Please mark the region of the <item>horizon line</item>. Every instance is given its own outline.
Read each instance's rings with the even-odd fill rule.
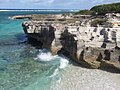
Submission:
[[[21,8],[16,9],[18,8],[15,9],[11,8],[13,9],[5,8],[0,8],[0,10],[28,10],[28,7],[27,9],[23,8],[25,9]],[[30,8],[29,10],[72,10],[70,9],[61,9],[63,8],[59,9],[34,9]],[[75,10],[82,10],[80,9],[72,9]]]

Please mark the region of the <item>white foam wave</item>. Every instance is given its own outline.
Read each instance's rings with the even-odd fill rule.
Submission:
[[[7,11],[48,11],[57,12],[55,11],[59,12],[57,11],[61,12],[63,10],[0,10],[0,11],[4,11],[2,12]]]
[[[59,69],[63,69],[66,68],[69,63],[68,59],[62,58],[64,57],[59,57],[59,59],[60,63],[59,68],[55,69],[55,70],[51,76],[49,77],[54,77],[55,76],[59,73]],[[62,80],[60,79],[57,81],[60,82]]]
[[[56,60],[60,63],[58,64],[59,66],[53,71],[55,72],[51,73],[53,74],[48,77],[52,78],[56,76],[58,76],[59,72],[59,70],[63,69],[67,67],[69,63],[68,58],[64,57],[66,56],[61,56],[55,55],[53,56],[50,52],[45,49],[41,50],[39,50],[39,55],[38,53],[37,58],[34,59],[37,60],[44,62],[47,62],[55,60]],[[56,82],[60,83],[61,81],[60,77],[59,80]],[[53,63],[54,63],[54,62],[53,61]]]
[[[45,49],[41,49],[43,50],[39,50],[39,54],[36,56],[38,57],[33,59],[45,62],[48,61],[59,60],[59,69],[64,69],[69,63],[68,58],[67,58],[64,56],[52,55],[51,52],[50,52]]]
[[[6,12],[13,11],[44,11],[42,12],[46,11],[50,12],[48,11],[53,12],[64,12],[62,11],[69,12],[75,12],[80,10],[75,9],[71,10],[67,9],[68,10],[55,9],[2,9],[4,10],[0,9],[0,12],[4,12],[8,11]]]
[[[55,59],[56,55],[54,56],[48,51],[44,49],[43,50],[39,50],[39,54],[38,54],[36,59],[35,57],[35,60],[46,61],[51,61]]]
[[[8,19],[11,19],[11,17],[8,17]]]
[[[60,62],[60,66],[59,67],[60,69],[64,69],[69,63],[68,59],[61,57]]]
[[[49,77],[53,77],[57,75],[59,70],[58,68],[56,69],[55,70],[51,76]]]

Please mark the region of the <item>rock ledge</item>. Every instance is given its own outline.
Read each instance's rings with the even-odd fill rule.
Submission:
[[[91,27],[89,26],[85,27],[78,25],[77,26],[75,22],[74,24],[55,21],[27,21],[22,24],[25,34],[29,37],[27,38],[32,38],[36,39],[36,41],[40,42],[43,44],[42,47],[47,48],[51,50],[52,54],[57,54],[60,52],[64,52],[68,54],[74,60],[84,66],[90,68],[100,68],[107,67],[105,68],[111,67],[120,70],[120,28],[115,28],[95,27]]]

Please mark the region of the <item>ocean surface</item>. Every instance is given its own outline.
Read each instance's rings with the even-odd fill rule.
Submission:
[[[62,70],[66,67],[69,62],[67,58],[62,55],[60,56],[52,56],[50,52],[48,50],[44,49],[37,49],[33,46],[32,45],[27,43],[26,41],[27,39],[24,33],[21,25],[24,20],[14,20],[10,19],[10,17],[15,15],[32,14],[54,14],[63,13],[66,11],[53,11],[47,10],[49,11],[42,10],[36,11],[32,10],[28,11],[24,10],[18,11],[20,10],[0,10],[0,90],[49,90],[50,86],[54,84],[56,82],[60,80],[60,76],[61,70]]]

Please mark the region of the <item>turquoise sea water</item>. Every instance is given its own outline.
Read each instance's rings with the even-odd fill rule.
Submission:
[[[50,14],[51,12],[45,12],[39,11],[40,12],[28,11],[7,11],[5,12],[0,12],[0,90],[48,90],[51,85],[58,80],[59,80],[59,76],[60,70],[64,68],[67,64],[68,63],[67,59],[64,58],[59,56],[52,56],[51,53],[44,49],[43,50],[39,50],[29,44],[24,42],[26,39],[26,38],[21,25],[24,20],[13,20],[8,17],[10,17],[16,15],[31,14],[36,13],[40,13],[44,14],[48,13]],[[51,13],[65,13],[63,12],[53,12]]]

